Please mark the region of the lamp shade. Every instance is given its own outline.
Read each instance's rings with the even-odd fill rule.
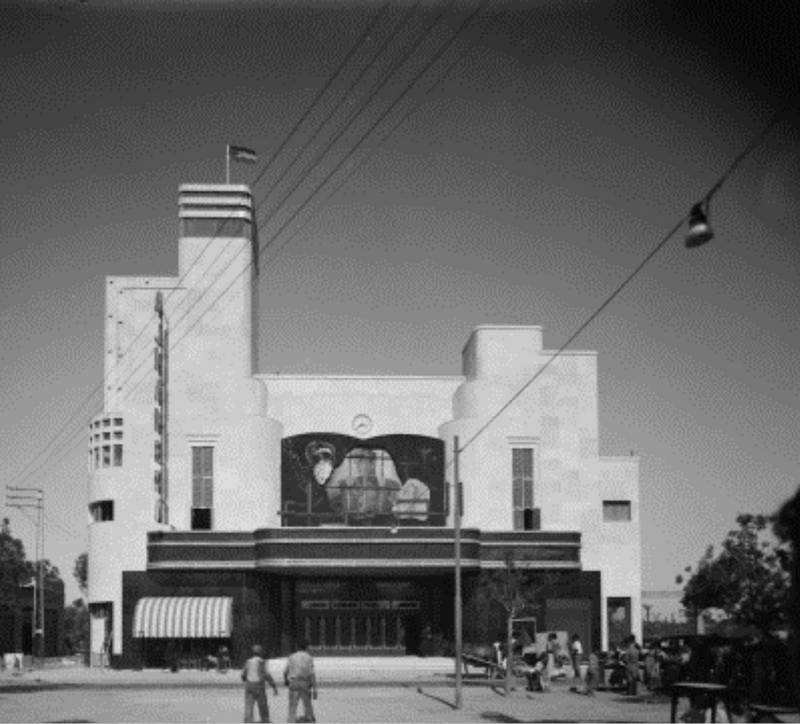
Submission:
[[[692,208],[690,212],[689,223],[689,231],[686,237],[685,244],[686,248],[693,248],[698,247],[706,243],[712,239],[714,235],[705,212],[702,207],[702,203],[697,203]]]

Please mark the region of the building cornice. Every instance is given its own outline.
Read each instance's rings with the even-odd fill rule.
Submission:
[[[259,528],[252,532],[184,532],[156,531],[148,534],[147,568],[152,570],[247,569],[290,571],[297,568],[318,567],[324,569],[360,570],[364,569],[425,570],[454,568],[454,529],[429,527],[374,528],[364,527],[321,528],[316,527]],[[513,556],[516,566],[527,569],[580,569],[581,533],[565,531],[485,531],[466,527],[461,534],[462,551],[461,564],[468,568],[494,569],[504,567],[509,556]]]
[[[273,381],[307,381],[311,380],[316,381],[330,380],[335,381],[351,380],[358,381],[364,380],[401,381],[430,381],[437,382],[462,383],[466,378],[462,375],[405,375],[383,374],[336,374],[286,373],[274,372],[272,373],[257,373],[252,376],[257,379]]]

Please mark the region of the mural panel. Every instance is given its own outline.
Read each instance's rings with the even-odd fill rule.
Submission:
[[[414,435],[390,435],[361,439],[335,433],[306,433],[282,439],[282,516],[284,526],[326,525],[444,525],[446,514],[446,488],[444,484],[444,443],[436,438]]]

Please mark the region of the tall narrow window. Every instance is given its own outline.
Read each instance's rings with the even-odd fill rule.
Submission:
[[[212,530],[213,496],[213,447],[208,446],[192,447],[192,504],[191,527],[195,530]]]
[[[535,511],[533,505],[533,448],[512,448],[512,482],[513,526],[514,530],[532,530],[538,528]]]

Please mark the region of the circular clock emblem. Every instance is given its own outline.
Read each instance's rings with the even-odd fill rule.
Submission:
[[[352,421],[352,428],[355,433],[361,436],[369,434],[373,426],[373,422],[369,416],[365,414],[357,414]]]

